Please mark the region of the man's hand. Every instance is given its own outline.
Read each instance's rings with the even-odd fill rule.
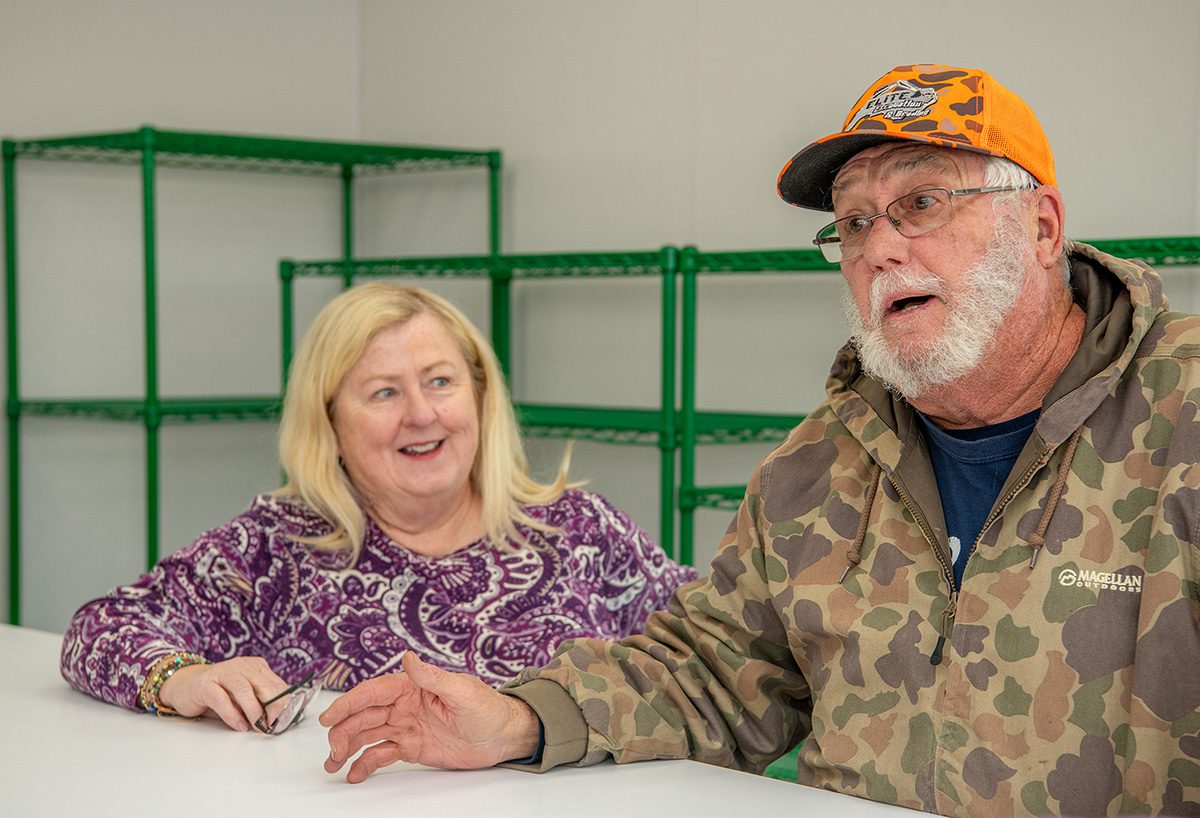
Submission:
[[[241,657],[212,664],[196,664],[180,668],[163,684],[159,692],[159,701],[186,717],[213,716],[219,718],[232,729],[246,732],[258,720],[264,717],[264,708],[261,703],[270,699],[288,688],[288,684],[271,670],[266,660],[260,657]],[[285,700],[270,704],[265,712],[267,724],[271,722],[285,706]]]
[[[531,756],[537,748],[540,722],[532,709],[519,699],[501,694],[473,676],[445,671],[423,663],[410,651],[403,658],[404,672],[365,681],[335,700],[318,720],[329,729],[330,754],[324,765],[327,772],[335,773],[360,749],[367,746],[346,775],[349,783],[359,783],[378,769],[400,760],[447,769],[476,769]]]

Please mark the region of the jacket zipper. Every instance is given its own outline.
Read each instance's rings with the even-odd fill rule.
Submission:
[[[996,504],[981,528],[979,534],[973,544],[968,556],[976,549],[988,527],[992,524],[1009,502],[1013,500],[1017,494],[1025,488],[1036,472],[1045,466],[1053,452],[1054,448],[1046,448],[1038,458],[1026,471],[1001,502]]]
[[[949,621],[955,616],[958,598],[958,589],[952,587],[949,602],[942,612],[942,623],[937,641],[934,649],[930,656],[930,665],[938,665],[942,662],[944,644],[946,640],[945,634],[950,630]]]
[[[930,664],[939,665],[943,658],[943,649],[950,627],[949,622],[956,614],[958,591],[954,580],[953,569],[947,563],[938,547],[933,533],[897,481],[889,473],[888,478],[905,507],[913,517],[931,546],[951,590],[948,602],[942,613],[938,639],[930,656]],[[1025,472],[1000,503],[995,504],[992,511],[986,519],[968,554],[968,559],[977,547],[987,529],[1017,494],[1027,486],[1033,475],[1047,463],[1053,452],[1053,448],[1047,448]]]
[[[936,644],[930,656],[930,663],[934,665],[940,664],[949,621],[955,614],[958,592],[954,582],[952,567],[947,562],[937,544],[935,536],[906,493],[889,472],[888,478],[905,507],[914,518],[931,547],[951,591],[948,603],[942,614],[942,624]]]

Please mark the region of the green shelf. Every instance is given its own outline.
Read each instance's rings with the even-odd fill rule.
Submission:
[[[152,146],[159,166],[223,170],[271,172],[304,175],[339,176],[347,166],[361,173],[409,172],[479,166],[486,167],[499,161],[499,152],[486,150],[461,150],[433,147],[340,142],[303,139],[166,130],[145,126],[137,130],[11,141],[15,155],[35,159],[126,164],[140,164],[147,142]]]
[[[800,414],[780,414],[696,411],[694,424],[695,440],[696,444],[738,444],[764,442],[781,442],[806,415]]]
[[[819,273],[839,273],[839,266],[826,262],[818,249],[796,249],[702,252],[695,248],[687,248],[695,252],[689,254],[696,274],[731,274],[794,273],[798,272]]]
[[[1153,267],[1200,266],[1200,237],[1192,236],[1183,237],[1159,237],[1085,240],[1084,243],[1091,245],[1104,252],[1122,258],[1139,260]]]
[[[305,261],[283,260],[287,272],[281,271],[281,276],[360,278],[383,277],[486,278],[528,279],[657,276],[663,272],[661,255],[657,252],[598,253],[454,256],[447,256]]]
[[[736,510],[744,496],[746,488],[745,484],[698,486],[680,493],[680,506],[684,509],[692,509],[702,507]]]
[[[156,413],[143,399],[80,399],[58,400],[23,400],[20,404],[21,413],[32,416],[55,417],[70,417],[118,421],[143,421],[156,415],[164,423],[179,423],[237,421],[276,421],[279,416],[282,400],[277,396],[160,398]]]
[[[610,443],[645,444],[658,442],[662,431],[662,415],[655,410],[564,405],[517,403],[516,409],[523,431],[532,436],[551,438],[571,438]],[[160,398],[157,414],[163,422],[277,421],[279,417],[282,403],[280,396],[232,396],[228,397]],[[81,398],[56,400],[25,400],[20,403],[21,414],[30,416],[79,418],[123,422],[142,421],[151,413],[144,400],[133,398]]]
[[[517,407],[520,422],[525,433],[535,437],[577,439],[603,443],[644,445],[661,443],[664,435],[671,432],[664,429],[662,414],[659,410],[519,403]],[[675,441],[667,441],[672,451]]]

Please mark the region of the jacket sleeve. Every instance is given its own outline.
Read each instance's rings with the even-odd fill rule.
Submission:
[[[166,557],[134,583],[118,587],[106,595],[83,605],[72,617],[63,640],[60,669],[65,680],[75,688],[104,701],[137,710],[137,694],[152,664],[166,654],[182,651],[199,653],[214,662],[240,655],[265,655],[264,631],[271,628],[269,611],[255,610],[256,591],[252,565],[270,557],[259,547],[264,539],[259,529],[242,516],[223,526],[205,533],[193,544]],[[276,575],[283,566],[276,564],[267,573]]]
[[[619,641],[577,640],[565,644],[548,666],[523,672],[506,692],[527,701],[543,721],[548,751],[540,769],[563,763],[592,764],[611,757],[620,763],[649,759],[685,757],[744,770],[759,771],[806,735],[810,727],[809,686],[790,651],[785,630],[774,608],[768,575],[783,569],[781,563],[764,552],[757,472],[731,529],[723,541],[706,580],[681,586],[667,609],[650,615],[643,634]],[[566,697],[573,702],[587,728],[561,714]],[[575,741],[583,729],[587,741]]]

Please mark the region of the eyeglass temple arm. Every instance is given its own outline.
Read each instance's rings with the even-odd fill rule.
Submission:
[[[1033,189],[1011,186],[988,186],[984,187],[947,190],[951,195],[961,195],[980,194],[994,192],[1002,192],[1015,191],[1025,189]]]
[[[310,671],[305,677],[270,699],[261,703],[264,707],[294,692],[309,682],[314,677],[314,672]]]

